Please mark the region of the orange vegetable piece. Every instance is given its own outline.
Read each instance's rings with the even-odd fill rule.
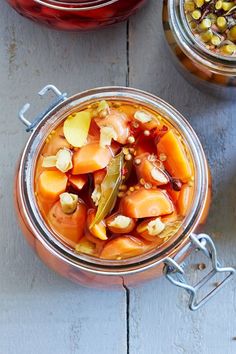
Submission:
[[[109,164],[111,157],[111,153],[109,149],[100,147],[99,143],[93,143],[84,146],[77,151],[73,154],[73,166],[72,173],[73,175],[80,174],[92,173],[93,172],[104,168]]]
[[[76,176],[70,176],[69,179],[70,184],[71,184],[75,189],[80,190],[84,187],[88,180],[88,177],[85,175],[78,175]]]
[[[164,223],[166,223],[175,222],[179,217],[178,212],[177,214],[176,208],[173,212],[173,213],[170,214],[163,217],[161,217],[161,221]]]
[[[106,169],[102,169],[102,170],[95,171],[93,174],[94,182],[95,187],[97,185],[101,185],[101,184],[104,179],[106,175],[107,171]]]
[[[177,203],[180,193],[180,191],[177,191],[172,188],[172,186],[167,186],[167,188],[166,189],[168,194],[171,198],[171,199],[174,203],[175,204]]]
[[[138,179],[144,179],[146,183],[147,182],[150,183],[155,186],[159,186],[167,184],[169,181],[169,177],[158,165],[158,163],[149,161],[148,157],[151,155],[148,153],[144,153],[144,154],[137,156],[135,160],[139,160],[142,162],[134,167],[136,167],[136,172]]]
[[[114,213],[116,214],[113,214],[106,219],[106,222],[107,226],[112,233],[119,234],[127,234],[131,232],[132,232],[135,227],[137,221],[131,218],[130,218],[128,226],[124,227],[122,227],[122,223],[120,226],[116,225],[112,225],[112,223],[120,214],[118,213]]]
[[[187,185],[189,184],[184,184],[186,185],[183,185],[180,192],[179,193],[179,197],[177,203],[177,207],[178,211],[181,216],[186,216],[191,206],[191,205],[193,198],[194,191],[194,187]]]
[[[60,194],[64,192],[65,192],[67,185],[67,180],[68,180],[67,176],[63,173],[59,171],[54,171],[44,170],[40,175],[37,182],[37,190],[39,197],[40,198],[45,199],[49,199],[50,201],[54,200],[54,201],[58,199]]]
[[[169,130],[160,140],[157,146],[158,153],[161,154],[161,153],[165,154],[167,159],[164,162],[166,169],[171,175],[173,177],[181,180],[184,182],[188,181],[192,175],[192,169],[191,165],[189,161],[183,145],[180,139],[173,130]]]
[[[102,221],[97,224],[95,224],[91,229],[90,226],[94,219],[96,214],[96,210],[92,209],[91,208],[88,212],[87,219],[87,226],[91,234],[95,237],[101,240],[107,240],[106,229],[106,225],[104,221]]]
[[[105,246],[100,255],[100,258],[113,260],[117,259],[128,258],[132,257],[137,256],[143,253],[144,243],[140,240],[134,237],[127,235],[123,236],[120,236],[108,242]]]
[[[96,122],[100,128],[103,127],[112,127],[116,133],[117,137],[115,140],[122,144],[126,143],[130,132],[129,127],[129,119],[126,114],[120,112],[114,109],[111,109],[109,114],[104,118],[95,118]]]
[[[96,254],[99,255],[104,247],[104,245],[105,245],[107,241],[106,240],[102,240],[94,236],[87,230],[86,229],[85,236],[86,238],[94,244],[95,244],[96,248]]]
[[[174,207],[167,193],[160,189],[148,189],[141,188],[143,189],[136,190],[130,194],[121,199],[120,207],[120,211],[122,215],[128,216],[132,218],[136,218],[155,217],[172,213],[174,211]]]
[[[51,209],[48,215],[48,221],[53,230],[59,235],[61,239],[73,246],[78,242],[83,235],[84,231],[84,227],[86,223],[87,209],[83,201],[79,200],[76,211],[71,214],[65,214],[62,209],[60,201],[56,202]]]
[[[147,219],[141,222],[138,226],[136,230],[136,231],[141,237],[150,242],[155,241],[155,245],[157,246],[162,244],[163,242],[164,244],[164,239],[159,237],[158,235],[150,235],[147,228],[150,221],[157,219],[155,218],[150,218],[152,219]]]

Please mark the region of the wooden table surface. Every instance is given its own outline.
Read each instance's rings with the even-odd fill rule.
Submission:
[[[180,290],[173,287],[163,278],[127,291],[92,290],[75,285],[53,273],[29,249],[18,226],[14,211],[12,191],[15,167],[21,151],[27,140],[27,134],[17,118],[17,113],[22,104],[29,100],[33,105],[31,114],[42,109],[43,102],[36,97],[36,93],[47,83],[53,83],[60,89],[72,94],[85,89],[105,85],[130,85],[156,94],[168,101],[187,117],[199,135],[210,163],[214,182],[213,186],[214,196],[206,231],[214,236],[220,256],[229,265],[236,265],[236,121],[235,104],[221,101],[197,91],[186,82],[173,67],[163,44],[161,18],[161,0],[150,0],[147,6],[128,21],[105,30],[88,33],[61,33],[43,28],[22,18],[9,8],[3,0],[0,4],[0,25],[1,29],[0,52],[0,99],[1,103],[0,126],[0,296],[0,354],[7,354],[95,354],[187,354],[236,354],[236,295],[235,279],[203,308],[193,314],[187,307],[187,296]],[[196,278],[193,271],[192,279]]]

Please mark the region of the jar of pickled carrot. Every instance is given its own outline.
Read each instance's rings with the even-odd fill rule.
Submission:
[[[117,22],[125,20],[139,8],[144,4],[145,0],[128,0],[130,1],[122,0],[69,0],[65,1],[61,0],[7,0],[10,5],[18,12],[22,15],[30,19],[41,23],[47,26],[62,30],[68,30],[73,31],[94,29],[109,25]]]
[[[211,200],[211,180],[205,155],[198,138],[193,129],[182,115],[162,99],[150,94],[136,89],[121,87],[107,87],[94,89],[80,93],[68,98],[54,86],[49,85],[39,92],[41,96],[52,90],[56,97],[50,107],[36,117],[30,122],[25,116],[30,104],[25,105],[19,113],[20,120],[24,123],[31,134],[21,157],[17,172],[15,186],[15,204],[18,217],[24,235],[36,254],[51,268],[63,276],[82,285],[100,287],[135,284],[164,275],[174,284],[186,289],[190,294],[190,307],[193,311],[198,308],[234,274],[234,268],[222,268],[218,262],[214,243],[208,235],[198,233],[205,223]],[[208,275],[207,281],[218,272],[226,272],[222,283],[201,301],[197,301],[198,290],[205,284],[206,278],[196,286],[190,286],[183,278],[184,270],[182,262],[195,249],[202,251],[212,263],[212,271]]]
[[[234,99],[236,92],[236,11],[235,2],[209,1],[181,0],[163,0],[163,23],[165,36],[173,58],[177,68],[190,83],[202,90],[225,99]]]

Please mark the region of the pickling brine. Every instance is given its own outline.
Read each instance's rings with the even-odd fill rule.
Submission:
[[[100,100],[81,108],[77,107],[47,136],[39,154],[34,175],[36,203],[45,222],[55,236],[61,243],[74,250],[75,254],[85,254],[93,257],[110,260],[119,260],[137,256],[161,247],[180,231],[193,202],[195,182],[192,157],[184,138],[165,118],[162,114],[132,102],[114,100]]]

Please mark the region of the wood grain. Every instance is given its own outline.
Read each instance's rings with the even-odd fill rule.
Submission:
[[[0,206],[0,354],[48,354],[54,351],[58,353],[146,354],[234,354],[236,350],[236,341],[231,339],[236,336],[236,289],[234,280],[205,307],[196,313],[191,313],[187,307],[187,295],[173,287],[163,278],[133,289],[122,289],[117,292],[99,291],[82,288],[68,282],[47,269],[28,248],[21,234],[14,215],[12,189],[15,167],[21,150],[28,139],[23,127],[17,120],[17,111],[26,100],[32,102],[29,118],[48,104],[46,99],[42,101],[36,97],[36,92],[48,83],[52,83],[71,94],[87,88],[105,85],[129,85],[155,93],[172,104],[188,118],[200,137],[210,163],[214,184],[214,197],[206,231],[214,235],[220,256],[228,264],[236,264],[236,206],[236,142],[235,103],[226,103],[197,91],[186,82],[173,67],[162,40],[161,1],[149,0],[148,6],[126,23],[101,31],[81,34],[61,33],[42,28],[18,16],[2,1],[0,5],[0,26],[1,30],[0,53],[0,102],[1,106],[0,127]],[[190,268],[191,280],[196,280],[197,273]]]
[[[1,147],[0,152],[0,201],[1,205],[0,220],[0,354],[47,354],[55,352],[59,354],[92,353],[117,354],[126,353],[127,338],[126,321],[126,295],[123,289],[117,292],[98,291],[79,287],[61,278],[45,267],[29,249],[20,232],[14,213],[12,194],[14,173],[20,153],[28,137],[23,126],[17,119],[17,111],[27,101],[33,103],[28,115],[29,120],[47,104],[47,98],[41,100],[35,95],[46,83],[53,83],[60,89],[72,94],[88,88],[105,85],[126,85],[126,24],[117,25],[110,30],[103,30],[96,33],[75,34],[61,33],[43,28],[24,19],[12,11],[2,0],[0,6],[0,28],[1,32],[0,51],[0,99],[1,103],[0,130]]]
[[[129,37],[130,47],[130,85],[149,91],[165,99],[175,107],[188,118],[198,135],[204,147],[212,171],[214,196],[206,230],[214,237],[221,259],[228,265],[236,265],[236,184],[235,180],[236,172],[236,126],[235,122],[236,114],[234,102],[225,102],[202,93],[188,84],[174,68],[165,47],[162,33],[161,16],[162,1],[151,0],[148,6],[130,21],[130,33]],[[234,280],[200,311],[192,314],[187,308],[187,295],[170,285],[165,279],[160,279],[139,288],[130,290],[130,353],[181,354],[232,354],[236,352],[236,343],[234,339],[236,330],[236,289]],[[196,271],[192,272],[190,281],[196,280]],[[196,264],[196,258],[191,261]]]

